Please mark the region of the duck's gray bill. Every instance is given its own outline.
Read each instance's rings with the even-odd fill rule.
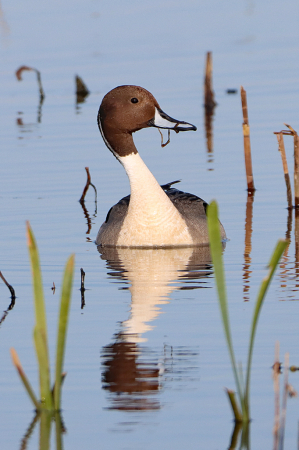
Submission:
[[[196,131],[197,127],[189,123],[182,121],[177,120],[172,118],[165,113],[161,109],[155,108],[155,114],[154,118],[149,121],[148,124],[150,126],[156,127],[164,129],[172,129],[177,132],[182,131],[187,131],[191,130]]]

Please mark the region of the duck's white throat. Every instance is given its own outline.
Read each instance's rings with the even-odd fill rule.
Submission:
[[[181,215],[169,199],[141,158],[138,153],[118,158],[125,169],[130,181],[131,193],[129,208],[118,237],[117,246],[169,246],[192,245],[193,242],[185,221]]]

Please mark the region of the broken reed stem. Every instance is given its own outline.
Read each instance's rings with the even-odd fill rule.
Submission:
[[[241,98],[243,117],[243,132],[244,144],[245,164],[247,183],[247,189],[250,193],[250,191],[255,191],[255,189],[252,168],[251,150],[250,139],[250,130],[248,116],[247,99],[246,92],[241,85]]]
[[[284,124],[290,129],[288,130],[284,130],[279,133],[275,132],[274,134],[292,135],[294,138],[294,206],[295,208],[299,208],[299,138],[297,132],[289,125],[285,123]]]
[[[3,314],[1,318],[0,319],[0,327],[2,323],[6,318],[7,316],[9,311],[13,309],[15,304],[15,298],[12,298],[11,301],[10,305],[8,307],[4,312],[3,310]]]
[[[85,273],[83,269],[83,268],[80,269],[81,273],[81,286],[80,290],[83,291],[85,291],[84,283],[85,279]]]
[[[81,309],[83,309],[85,305],[85,297],[84,293],[86,289],[85,288],[84,284],[85,280],[85,273],[83,269],[83,268],[80,269],[81,273],[81,289],[80,287],[81,295]]]
[[[3,275],[1,271],[0,272],[0,277],[6,285],[10,291],[11,295],[11,299],[14,304],[16,297],[14,289],[6,280]],[[12,309],[13,305],[12,307],[9,308]]]
[[[297,134],[298,133],[294,134],[294,190],[295,207],[299,207],[299,138]]]
[[[41,76],[40,72],[36,69],[28,66],[21,66],[15,73],[18,80],[21,81],[22,79],[22,75],[23,71],[33,71],[36,73],[37,77],[37,81],[39,89],[40,99],[41,103],[42,103],[45,97],[45,94],[43,89],[41,80]]]
[[[280,400],[279,377],[280,373],[279,350],[279,342],[276,342],[275,347],[275,359],[273,367],[273,383],[275,400],[274,428],[273,426],[274,443],[273,450],[278,450],[279,438],[280,416]]]
[[[241,413],[236,400],[235,396],[235,392],[231,390],[227,389],[226,388],[226,392],[228,396],[233,412],[236,423],[244,421],[243,420],[242,413]]]
[[[288,208],[292,209],[292,193],[290,179],[287,162],[285,148],[284,144],[283,133],[281,132],[276,134],[277,139],[282,160],[283,167],[285,180],[287,191],[287,196]]]
[[[89,95],[89,91],[86,86],[82,79],[82,78],[77,75],[75,76],[76,90],[76,95],[79,96],[83,97],[83,98]]]
[[[41,76],[40,72],[36,69],[34,69],[36,73],[40,96],[41,101],[43,101],[45,97],[45,94],[43,89],[41,80]]]
[[[91,182],[91,177],[89,172],[89,168],[87,167],[85,167],[85,168],[87,175],[87,181],[80,199],[79,201],[81,204],[84,203],[86,194],[88,190],[90,184],[94,189],[95,191],[95,201],[97,204],[97,192],[96,188]]]
[[[213,64],[212,63],[212,52],[208,52],[207,51],[206,56],[205,78],[204,83],[205,101],[204,106],[205,104],[206,113],[207,111],[211,112],[213,110],[216,105],[216,103],[214,99],[214,95],[212,79]]]
[[[90,176],[89,169],[90,168],[86,167],[85,168],[87,175],[87,179],[86,184],[84,188],[83,192],[79,201],[80,203],[84,202],[86,194],[88,190],[89,186],[91,182],[91,178]]]

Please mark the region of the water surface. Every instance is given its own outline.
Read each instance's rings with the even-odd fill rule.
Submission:
[[[293,0],[285,2],[252,2],[187,1],[141,2],[105,1],[45,3],[2,0],[1,5],[1,64],[0,269],[17,292],[16,306],[6,314],[0,326],[1,441],[5,449],[18,449],[34,414],[10,361],[9,348],[15,346],[33,386],[37,387],[37,368],[32,341],[33,315],[31,282],[25,236],[25,221],[30,220],[39,245],[46,297],[51,358],[54,358],[57,315],[62,272],[67,255],[76,253],[76,272],[64,370],[68,372],[63,391],[64,448],[147,449],[228,448],[233,427],[230,409],[223,391],[224,386],[234,388],[218,307],[209,255],[192,255],[191,251],[129,251],[116,255],[99,254],[94,243],[97,232],[111,205],[130,192],[125,172],[106,148],[97,129],[96,114],[103,95],[119,84],[138,84],[151,91],[169,115],[198,125],[198,132],[172,135],[170,145],[161,150],[159,131],[151,129],[139,131],[134,138],[141,155],[160,183],[181,179],[181,189],[196,194],[208,201],[216,197],[229,241],[224,252],[231,318],[237,358],[245,364],[250,320],[260,281],[265,276],[267,263],[278,238],[290,237],[291,242],[269,291],[260,319],[253,362],[251,448],[271,448],[274,410],[271,373],[275,341],[279,339],[282,354],[289,350],[291,363],[298,366],[298,260],[295,249],[295,217],[290,228],[283,174],[274,131],[280,131],[285,121],[298,130],[298,4]],[[207,51],[213,51],[214,87],[217,104],[213,121],[213,151],[207,153],[202,91],[205,55]],[[254,176],[257,190],[254,199],[247,199],[243,152],[242,121],[239,90],[241,84],[247,90]],[[285,448],[293,448],[297,438],[298,400],[290,400],[288,406]],[[34,72],[24,72],[22,81],[16,81],[15,72],[24,63],[41,71],[45,99],[41,104]],[[89,167],[92,179],[98,190],[98,203],[95,209],[93,189],[88,190],[84,211],[78,201],[86,181],[85,167]],[[91,93],[83,103],[76,104],[74,77],[77,73],[82,77]],[[1,310],[6,310],[10,303],[8,288],[0,283]],[[86,272],[85,308],[81,309],[80,267]],[[285,142],[291,174],[293,141],[286,136]],[[28,448],[38,448],[38,426],[28,442]],[[290,374],[290,382],[298,387],[296,374]],[[237,94],[226,94],[227,89],[237,89]],[[57,289],[54,295],[51,289],[54,281]]]

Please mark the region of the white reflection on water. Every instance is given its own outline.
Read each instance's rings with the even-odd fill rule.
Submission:
[[[130,318],[122,322],[122,333],[129,342],[143,342],[147,340],[141,336],[153,327],[148,323],[157,318],[160,312],[159,305],[169,302],[169,296],[174,290],[184,288],[193,288],[188,284],[191,280],[196,282],[195,287],[204,287],[203,280],[212,274],[211,259],[208,245],[203,247],[192,247],[168,249],[145,249],[123,248],[110,248],[100,249],[102,258],[107,260],[107,265],[116,271],[117,276],[130,282],[131,302]],[[178,279],[179,284],[175,283]]]
[[[131,303],[129,318],[121,322],[120,329],[113,337],[113,342],[102,349],[103,364],[103,371],[102,376],[103,388],[109,391],[112,395],[110,399],[112,405],[109,409],[114,409],[130,411],[135,410],[155,410],[161,407],[159,399],[152,398],[152,394],[159,392],[168,372],[181,374],[187,361],[190,365],[190,355],[195,354],[191,348],[185,347],[179,350],[164,346],[164,351],[157,352],[139,345],[147,340],[143,335],[153,329],[153,322],[161,312],[160,306],[170,301],[170,294],[176,289],[190,289],[206,287],[205,282],[212,272],[211,261],[209,247],[194,247],[167,249],[99,248],[102,258],[107,260],[107,266],[114,271],[109,273],[110,277],[125,280],[130,283]],[[193,367],[198,366],[193,362]]]

